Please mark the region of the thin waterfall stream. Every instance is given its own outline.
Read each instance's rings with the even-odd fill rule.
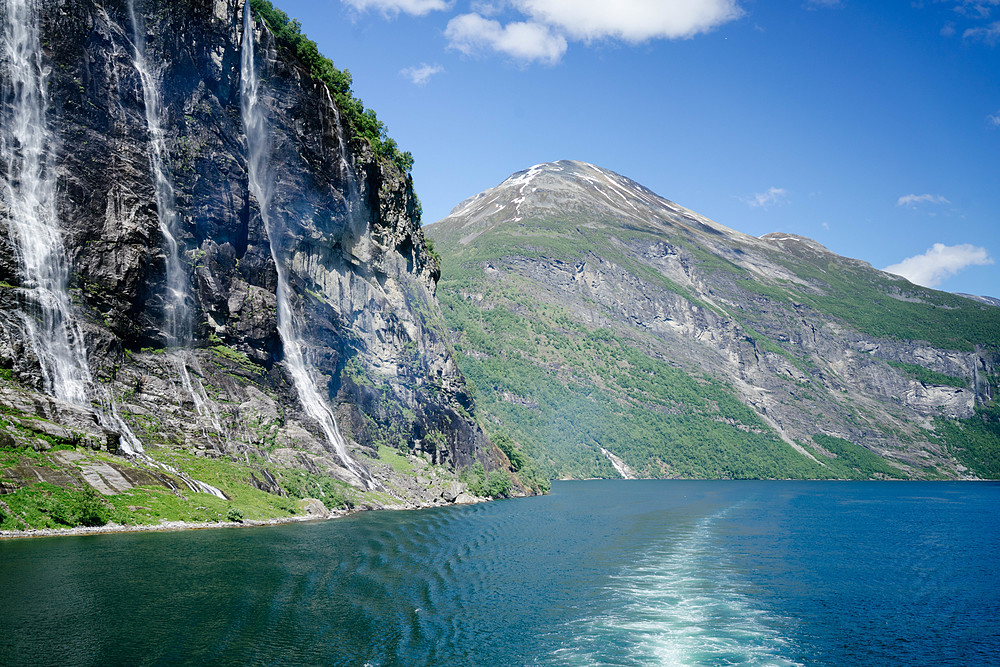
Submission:
[[[210,421],[217,434],[228,442],[228,437],[222,426],[218,415],[208,401],[200,382],[195,386],[189,367],[194,361],[185,349],[191,342],[193,325],[188,275],[182,262],[178,238],[180,217],[177,210],[174,184],[170,174],[166,135],[163,124],[163,103],[156,73],[150,68],[146,55],[146,37],[144,25],[135,11],[134,0],[127,3],[133,35],[133,61],[141,81],[145,113],[150,143],[149,155],[159,228],[164,244],[166,277],[166,292],[163,308],[163,314],[168,346],[178,348],[176,366],[183,390],[191,397],[198,416]]]
[[[165,245],[167,293],[163,310],[170,346],[186,345],[191,338],[191,310],[188,303],[188,278],[181,261],[178,240],[178,217],[174,187],[167,170],[168,157],[165,133],[162,124],[162,101],[157,80],[147,63],[145,52],[146,48],[145,32],[135,12],[133,0],[128,1],[128,10],[133,32],[134,65],[141,79],[147,125],[150,139],[149,157],[153,181],[159,227]]]
[[[308,371],[300,325],[292,306],[293,293],[289,280],[288,258],[284,257],[280,243],[285,231],[283,222],[272,214],[271,206],[275,183],[270,164],[271,150],[267,122],[261,100],[260,84],[255,67],[252,12],[248,1],[244,6],[241,63],[241,109],[247,141],[249,188],[258,204],[262,221],[266,229],[277,274],[277,309],[278,329],[284,352],[286,366],[290,374],[302,407],[321,427],[326,438],[345,467],[368,488],[375,488],[375,482],[368,471],[350,457],[345,440],[340,432],[331,408],[322,397]]]

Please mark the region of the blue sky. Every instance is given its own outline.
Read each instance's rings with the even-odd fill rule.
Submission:
[[[275,0],[337,65],[352,72],[356,94],[379,115],[401,147],[415,155],[414,179],[427,224],[444,217],[457,203],[536,163],[565,159],[582,160],[612,169],[693,210],[745,233],[791,232],[814,238],[835,252],[902,272],[915,281],[944,290],[1000,296],[1000,0],[926,0],[917,2],[697,0]]]

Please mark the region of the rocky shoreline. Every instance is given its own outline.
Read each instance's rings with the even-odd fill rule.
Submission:
[[[176,531],[274,526],[295,523],[324,521],[342,518],[359,512],[394,510],[417,510],[446,506],[436,503],[430,503],[405,507],[361,508],[346,510],[327,510],[320,502],[306,507],[307,514],[300,516],[278,517],[260,520],[196,522],[161,520],[158,524],[123,525],[112,522],[102,526],[80,526],[64,528],[42,528],[23,530],[0,530],[0,540],[8,540],[32,538],[146,532],[172,532]],[[457,505],[477,504],[488,500],[465,495],[463,501],[453,503]]]
[[[319,521],[340,518],[359,510],[331,512],[328,516],[310,515],[291,517],[281,517],[263,520],[245,520],[241,522],[226,521],[210,522],[162,521],[158,524],[125,525],[113,523],[95,527],[80,526],[65,528],[32,529],[21,531],[0,531],[0,540],[31,538],[143,532],[166,532],[186,530],[198,530],[218,528],[273,526],[300,522]]]

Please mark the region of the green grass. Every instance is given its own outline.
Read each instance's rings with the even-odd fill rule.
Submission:
[[[238,365],[242,368],[253,373],[258,374],[264,373],[261,366],[251,361],[247,355],[232,348],[224,345],[219,344],[211,347],[212,352],[218,357]]]
[[[902,371],[914,379],[924,384],[949,386],[961,388],[968,388],[971,383],[971,379],[952,376],[928,369],[922,366],[903,362],[887,361],[890,366]]]
[[[879,455],[863,447],[841,438],[821,434],[817,434],[812,436],[815,443],[836,456],[836,458],[820,457],[830,470],[832,476],[849,479],[876,479],[880,478],[903,479],[907,478],[906,474],[898,468],[891,466]]]
[[[23,530],[29,528],[63,528],[81,525],[90,526],[103,525],[115,515],[112,507],[90,487],[65,489],[48,483],[38,483],[0,497],[7,509],[0,506],[0,530]]]
[[[1000,404],[996,402],[989,405],[977,407],[975,416],[962,420],[951,420],[939,418],[935,420],[935,430],[946,445],[950,453],[977,476],[984,479],[1000,479],[1000,447],[996,446],[1000,439]]]
[[[230,498],[226,500],[208,494],[193,492],[177,479],[178,490],[174,491],[160,485],[142,485],[113,496],[101,496],[81,483],[79,488],[63,488],[47,483],[32,484],[0,498],[6,505],[0,528],[8,530],[69,527],[79,525],[101,525],[109,521],[124,525],[157,524],[164,520],[171,521],[204,522],[225,521],[234,507],[248,520],[262,520],[300,515],[295,489],[306,488],[301,478],[311,474],[295,469],[269,467],[289,493],[288,497],[269,494],[250,485],[250,475],[262,476],[255,466],[224,458],[216,459],[201,458],[184,451],[160,448],[147,450],[152,457],[221,490]],[[0,469],[23,463],[55,469],[76,477],[75,467],[59,464],[46,454],[27,449],[0,450]],[[333,508],[346,505],[347,493],[340,482],[323,477],[327,486],[326,499],[321,492],[310,494],[322,498],[328,507]],[[78,450],[83,452],[88,458],[143,469],[143,465],[104,453]]]
[[[407,457],[403,455],[396,449],[383,444],[378,445],[378,456],[379,460],[389,465],[395,472],[403,474],[411,474],[415,472],[414,466]]]

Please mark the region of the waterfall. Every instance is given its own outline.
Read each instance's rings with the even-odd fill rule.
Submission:
[[[56,209],[55,154],[54,140],[46,119],[46,69],[43,64],[38,25],[38,2],[31,0],[7,0],[3,27],[3,59],[8,75],[4,80],[2,117],[0,121],[0,157],[8,170],[5,186],[5,197],[9,212],[8,220],[21,274],[22,315],[27,339],[38,360],[46,391],[57,398],[84,407],[92,408],[88,393],[92,382],[82,331],[73,317],[69,288],[69,270]],[[97,398],[111,408],[95,410],[101,426],[122,432],[121,448],[129,455],[142,451],[141,444],[118,414],[107,393]]]
[[[188,304],[188,280],[180,259],[177,237],[178,223],[174,186],[168,175],[167,165],[168,157],[165,133],[162,126],[162,102],[157,81],[147,64],[145,56],[145,33],[136,16],[133,0],[129,0],[128,9],[133,32],[134,65],[140,76],[145,107],[145,113],[150,140],[150,164],[153,181],[159,227],[165,245],[167,298],[164,307],[164,313],[169,346],[186,345],[191,337],[191,310]]]
[[[192,311],[189,300],[189,281],[181,259],[178,241],[179,223],[174,185],[169,175],[166,135],[163,126],[163,104],[157,78],[151,70],[146,59],[146,33],[135,11],[134,0],[129,0],[127,6],[133,34],[134,66],[140,77],[150,143],[149,158],[157,210],[158,226],[163,240],[166,259],[166,297],[163,310],[168,346],[184,347],[190,344],[192,335]],[[188,368],[191,358],[190,354],[182,350],[176,364],[182,386],[192,399],[199,417],[210,420],[217,433],[228,441],[216,412],[208,402],[203,385],[195,386]]]
[[[180,356],[176,361],[176,365],[183,389],[191,397],[197,414],[203,420],[208,420],[215,430],[216,435],[223,438],[226,444],[230,444],[229,432],[223,428],[219,415],[208,396],[203,383],[199,379],[193,378],[187,364],[194,362],[197,366],[197,361],[191,358],[187,351],[182,351]],[[203,426],[202,431],[206,438],[210,435]],[[200,372],[200,368],[196,368],[196,372]]]
[[[254,63],[252,11],[248,0],[244,6],[241,63],[241,110],[247,140],[249,188],[259,206],[260,214],[268,236],[272,258],[277,272],[277,309],[278,331],[283,347],[286,365],[301,404],[306,413],[319,423],[328,442],[347,469],[370,489],[376,485],[369,472],[349,456],[344,438],[340,432],[331,408],[322,397],[309,373],[306,363],[301,327],[292,308],[293,293],[289,281],[289,261],[279,243],[287,231],[282,221],[272,214],[271,207],[275,179],[270,169],[270,143],[267,124],[260,97],[260,87]]]
[[[39,38],[37,1],[29,0],[7,0],[3,27],[3,59],[8,73],[4,80],[2,117],[0,121],[0,155],[8,170],[5,186],[11,236],[15,246],[21,277],[22,316],[27,337],[40,365],[46,391],[60,399],[79,405],[88,405],[87,388],[91,380],[81,331],[72,318],[72,306],[68,290],[69,270],[56,211],[54,148],[46,117],[46,75]]]
[[[0,161],[7,167],[4,189],[7,218],[20,269],[22,312],[26,337],[38,359],[47,392],[62,400],[91,409],[103,428],[121,433],[119,448],[128,455],[177,475],[192,490],[226,498],[219,489],[194,479],[146,456],[138,439],[120,415],[110,390],[93,384],[80,325],[75,321],[69,291],[69,269],[56,208],[55,143],[46,119],[46,73],[39,36],[39,0],[6,0],[2,31],[2,63],[6,69],[0,111]],[[189,337],[182,272],[170,269],[171,258],[179,268],[176,243],[165,222],[168,246],[168,279],[172,301],[182,305],[174,308],[169,327],[176,340]],[[159,209],[173,211],[173,190],[163,171],[165,144],[158,121],[149,123],[154,146],[152,160]],[[142,76],[148,118],[158,118],[159,101],[142,57],[143,45],[136,43],[136,66]],[[91,394],[99,406],[92,405]]]

